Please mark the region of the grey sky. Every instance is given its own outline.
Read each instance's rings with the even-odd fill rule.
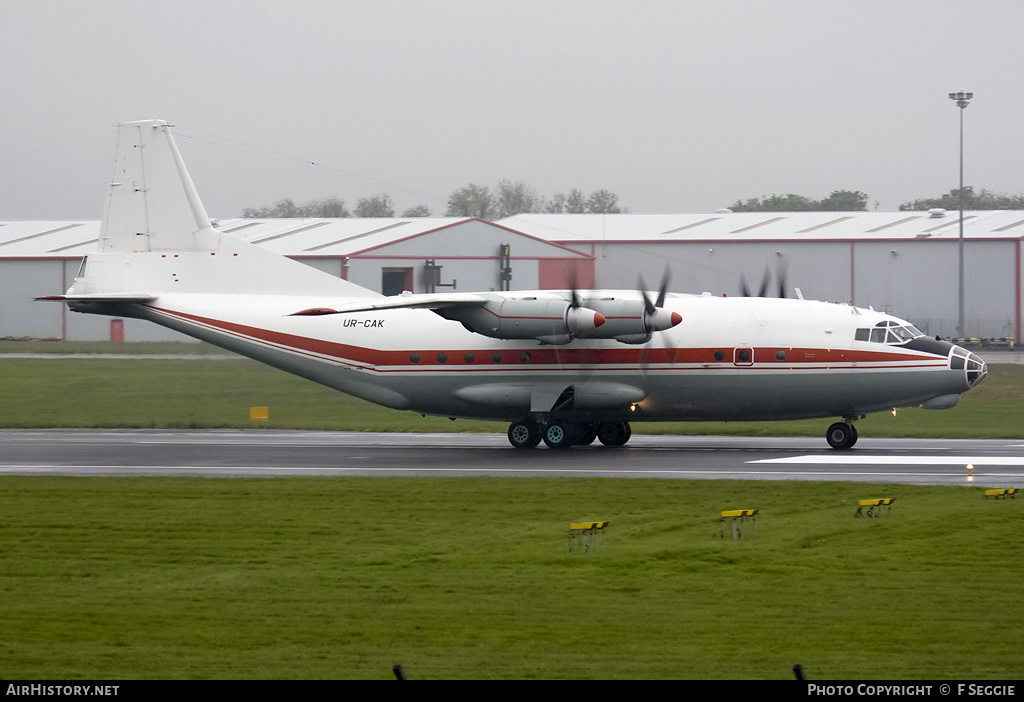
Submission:
[[[557,190],[610,188],[632,212],[708,211],[748,197],[790,192],[822,198],[835,189],[863,190],[884,209],[956,188],[958,111],[946,94],[962,88],[977,94],[966,114],[967,183],[999,192],[1024,193],[1020,32],[1024,6],[1019,0],[681,0],[578,1],[398,0],[159,0],[0,0],[2,131],[0,138],[0,219],[99,218],[112,165],[115,122],[159,117],[177,125],[178,143],[211,216],[228,218],[279,199],[340,196],[352,207],[358,198],[388,190],[399,210],[424,202],[441,215],[447,195],[469,181],[493,187],[501,178],[526,181],[547,197]],[[291,164],[292,157],[325,165],[322,169]],[[258,149],[284,156],[281,160],[254,155]],[[397,187],[342,176],[338,170]],[[225,149],[226,139],[246,146]]]

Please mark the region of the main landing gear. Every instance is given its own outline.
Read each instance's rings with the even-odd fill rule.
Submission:
[[[598,440],[606,446],[620,446],[625,444],[631,436],[631,430],[628,422],[617,422],[579,423],[556,419],[541,423],[527,418],[511,423],[508,432],[508,439],[515,448],[535,448],[542,440],[549,448],[566,449],[576,445],[588,445]]]
[[[508,432],[508,438],[513,447],[521,449],[535,448],[542,441],[551,449],[567,449],[575,445],[588,445],[598,440],[606,446],[623,446],[631,437],[631,429],[628,422],[612,422],[580,423],[557,419],[539,423],[528,417],[511,423]],[[856,444],[858,437],[854,422],[859,416],[847,416],[843,421],[832,424],[826,432],[826,440],[834,450],[848,450]]]
[[[853,423],[856,417],[846,417],[843,422],[838,422],[831,425],[828,429],[826,435],[826,440],[833,449],[840,450],[847,450],[853,447],[858,438],[858,433]]]

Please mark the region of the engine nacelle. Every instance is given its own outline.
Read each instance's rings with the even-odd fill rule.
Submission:
[[[613,338],[623,343],[634,344],[646,343],[653,332],[666,330],[675,326],[683,320],[680,314],[660,307],[649,313],[643,300],[624,300],[608,298],[606,299],[585,299],[586,306],[598,312],[607,320],[599,328],[580,334],[587,338]]]
[[[591,308],[574,307],[564,300],[531,298],[527,299],[502,299],[489,301],[479,306],[445,310],[441,312],[444,317],[460,322],[469,330],[491,338],[506,339],[536,339],[546,343],[566,343],[576,337],[589,334],[605,323],[605,317]]]

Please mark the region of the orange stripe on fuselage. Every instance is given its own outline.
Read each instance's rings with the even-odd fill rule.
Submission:
[[[522,364],[521,356],[528,353],[529,365],[596,366],[604,370],[633,369],[640,364],[647,366],[668,365],[745,369],[786,368],[827,368],[829,364],[853,367],[847,364],[888,364],[861,366],[865,368],[942,367],[946,366],[946,357],[930,354],[907,354],[884,351],[790,347],[754,347],[752,362],[735,365],[729,361],[714,361],[714,352],[723,350],[730,359],[733,347],[671,348],[624,347],[620,348],[571,348],[551,346],[510,349],[505,347],[489,349],[426,349],[382,350],[290,334],[151,306],[146,306],[154,312],[283,349],[333,360],[371,366],[385,371],[391,366],[410,367],[410,354],[417,353],[421,358],[415,365],[437,368],[467,366],[477,368],[490,365]],[[447,360],[441,363],[436,356],[446,354]],[[785,359],[776,358],[779,351],[785,351]],[[473,354],[473,362],[466,359],[466,354]],[[494,361],[494,354],[500,354],[501,360]]]

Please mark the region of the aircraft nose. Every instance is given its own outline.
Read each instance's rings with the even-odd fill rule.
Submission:
[[[979,384],[988,373],[987,365],[982,358],[972,353],[968,356],[967,365],[967,377],[968,383],[972,388]]]
[[[988,373],[987,363],[977,355],[959,346],[955,346],[952,355],[955,360],[959,360],[959,365],[965,369],[968,388],[973,388],[979,384]]]

